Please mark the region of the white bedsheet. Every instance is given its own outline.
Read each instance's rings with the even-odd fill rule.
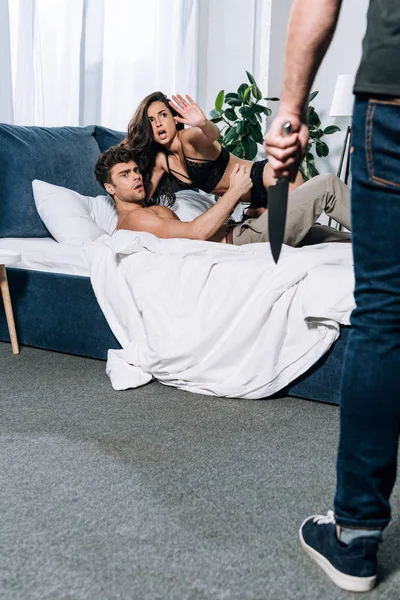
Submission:
[[[0,249],[14,250],[21,253],[21,261],[12,265],[14,267],[42,271],[85,276],[89,277],[90,273],[89,263],[85,252],[82,246],[74,246],[65,244],[61,244],[50,238],[0,238]]]
[[[284,246],[278,266],[273,263],[268,244],[255,244],[238,247],[207,242],[184,240],[161,240],[150,234],[119,231],[110,238],[105,236],[85,247],[91,266],[91,280],[97,298],[111,328],[122,346],[122,350],[109,350],[107,371],[114,389],[136,387],[156,378],[162,383],[194,392],[221,396],[254,399],[268,396],[278,391],[314,364],[329,348],[339,335],[339,323],[348,324],[351,311],[354,306],[352,257],[350,244],[325,244],[297,249]]]

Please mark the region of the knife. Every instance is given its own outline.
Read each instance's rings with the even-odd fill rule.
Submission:
[[[276,264],[279,258],[284,237],[286,219],[289,181],[289,177],[281,177],[275,185],[268,188],[268,229],[271,253]],[[287,136],[291,134],[292,130],[291,122],[287,122],[282,127],[282,135]]]

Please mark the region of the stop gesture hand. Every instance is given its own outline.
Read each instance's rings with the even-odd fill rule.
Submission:
[[[174,116],[175,121],[193,127],[203,127],[207,120],[205,115],[198,105],[192,100],[190,96],[186,95],[186,99],[179,95],[173,95],[172,98],[174,102],[170,101],[170,105],[182,116]]]

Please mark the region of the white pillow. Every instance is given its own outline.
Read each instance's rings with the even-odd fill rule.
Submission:
[[[107,233],[111,235],[115,229],[117,222],[117,213],[112,199],[103,195],[93,197],[85,196],[69,189],[39,180],[34,180],[32,184],[34,199],[40,217],[49,231],[56,241],[73,245],[81,245],[88,241],[92,241]]]
[[[88,241],[93,241],[106,233],[110,235],[115,231],[118,218],[114,203],[110,197],[102,195],[95,197],[85,196],[67,188],[55,185],[39,180],[32,181],[33,193],[38,214],[55,240],[59,242],[74,245],[81,245]],[[191,190],[182,190],[177,192],[175,202],[172,208],[181,220],[186,222],[191,221],[215,204],[214,197]]]

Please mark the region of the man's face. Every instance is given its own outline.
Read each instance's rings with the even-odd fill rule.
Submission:
[[[106,190],[115,200],[117,199],[123,202],[134,203],[141,203],[145,198],[145,190],[143,184],[143,180],[138,167],[134,161],[131,161],[127,163],[119,163],[113,166],[111,170],[111,184],[107,183],[105,185]]]

